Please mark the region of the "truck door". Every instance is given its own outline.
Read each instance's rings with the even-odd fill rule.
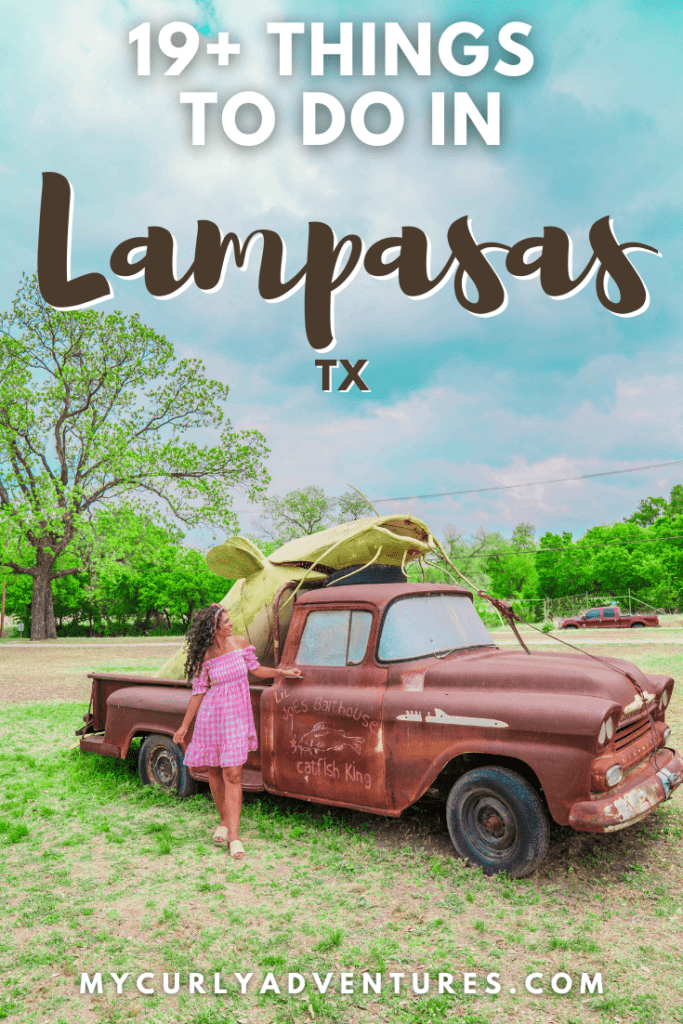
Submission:
[[[602,626],[606,628],[617,628],[619,624],[617,613],[618,609],[614,607],[607,607],[602,609]]]
[[[585,614],[585,622],[586,628],[595,628],[601,626],[601,622],[600,609],[590,609]]]
[[[270,791],[314,801],[382,812],[386,806],[385,768],[381,709],[386,687],[387,670],[374,664],[374,649],[377,629],[376,614],[371,607],[315,607],[308,610],[303,624],[288,639],[282,668],[300,667],[303,679],[279,677],[262,699],[263,779]],[[298,644],[289,644],[299,636]]]

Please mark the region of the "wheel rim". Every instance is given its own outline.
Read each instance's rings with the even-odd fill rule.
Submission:
[[[514,855],[519,839],[517,824],[514,813],[508,804],[495,793],[488,791],[470,793],[462,809],[462,830],[468,843],[476,854],[489,861],[503,861]]]
[[[147,761],[149,779],[151,783],[165,789],[177,789],[179,771],[177,761],[165,746],[159,745],[150,750]]]

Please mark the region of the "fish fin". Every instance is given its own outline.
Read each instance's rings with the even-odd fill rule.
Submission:
[[[207,553],[206,559],[208,568],[219,576],[235,580],[250,577],[270,564],[261,551],[247,538],[238,536],[227,539],[224,543],[213,548]]]

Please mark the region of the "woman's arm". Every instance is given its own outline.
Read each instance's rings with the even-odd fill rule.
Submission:
[[[278,668],[271,668],[263,666],[259,666],[258,668],[249,670],[251,674],[259,678],[265,678],[272,679],[279,675],[283,675],[287,677],[298,678],[302,678],[302,672],[299,668],[282,670]]]
[[[186,735],[190,725],[193,721],[198,711],[205,694],[199,693],[191,696],[183,721],[180,727],[176,732],[173,737],[174,742],[179,745],[184,741]]]
[[[252,645],[250,645],[247,637],[239,635],[234,637],[237,647],[242,649],[247,648],[252,648],[245,652],[245,660],[249,673],[259,678],[269,679],[273,679],[279,675],[294,678],[302,678],[302,672],[299,668],[289,669],[271,668],[260,665],[257,660]]]

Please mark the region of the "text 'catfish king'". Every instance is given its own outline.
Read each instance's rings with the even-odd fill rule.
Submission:
[[[258,228],[242,243],[235,233],[224,234],[212,221],[198,220],[194,261],[181,278],[175,278],[176,244],[173,234],[163,227],[149,227],[147,235],[125,240],[114,249],[109,266],[119,278],[144,278],[148,292],[161,300],[178,295],[194,281],[199,289],[211,294],[221,287],[231,251],[237,268],[246,269],[252,243],[260,236],[263,242],[258,282],[259,295],[268,302],[282,301],[304,285],[306,334],[311,347],[322,352],[334,346],[334,295],[351,282],[362,262],[367,273],[376,278],[397,277],[402,293],[417,300],[438,291],[454,273],[454,293],[459,304],[475,316],[490,317],[506,309],[507,291],[484,254],[493,250],[506,251],[505,269],[516,278],[539,277],[542,290],[553,299],[564,299],[578,292],[596,275],[596,293],[601,304],[616,316],[629,317],[644,312],[650,303],[647,288],[625,254],[636,249],[660,255],[657,249],[641,243],[618,243],[607,215],[594,223],[588,232],[593,254],[577,278],[572,277],[572,240],[566,232],[558,227],[545,227],[543,236],[526,238],[511,246],[496,242],[478,244],[472,235],[466,215],[452,222],[446,233],[451,253],[437,277],[429,277],[430,239],[417,227],[403,227],[401,235],[378,240],[366,251],[361,237],[352,233],[337,242],[332,228],[321,222],[309,222],[307,263],[288,281],[282,281],[286,248],[277,232]],[[41,294],[48,304],[63,311],[85,308],[114,296],[111,286],[102,274],[92,273],[70,280],[71,231],[73,190],[68,180],[58,173],[43,173],[38,253],[38,277]],[[611,299],[607,291],[610,278],[619,290],[619,300]],[[478,293],[476,300],[468,297],[465,286],[469,279]]]

